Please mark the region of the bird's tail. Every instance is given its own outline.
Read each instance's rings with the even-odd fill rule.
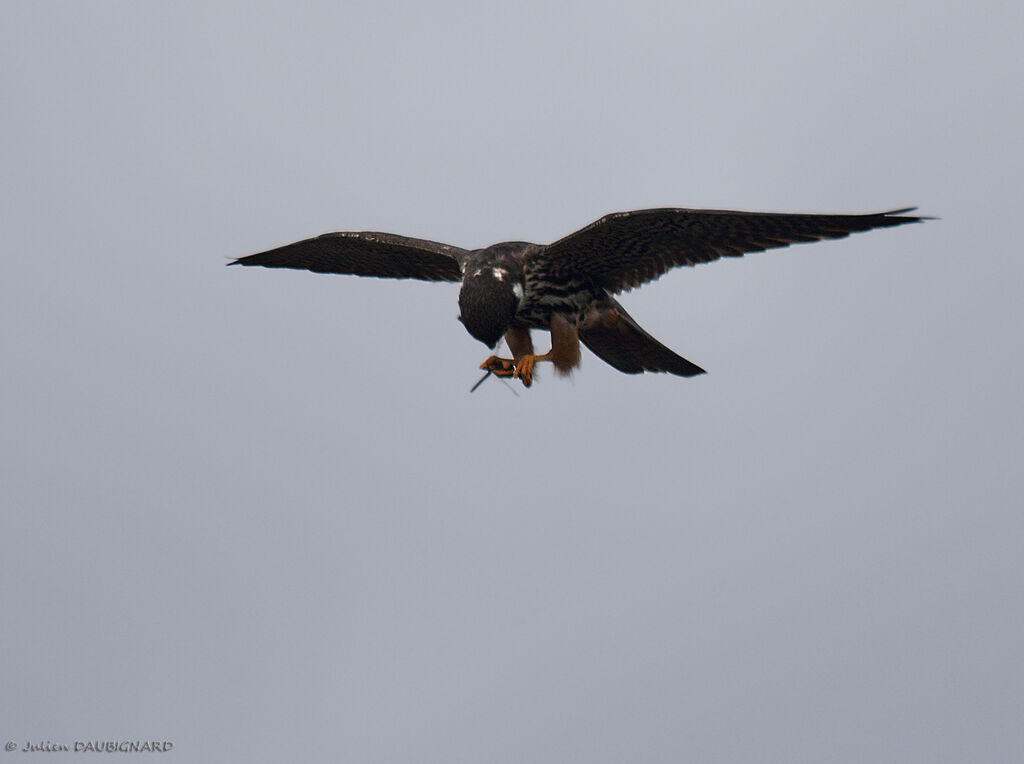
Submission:
[[[596,313],[587,317],[579,331],[580,340],[596,355],[619,371],[634,374],[646,371],[664,372],[687,377],[702,374],[705,370],[680,356],[660,343],[639,326],[636,322],[614,298],[608,296],[605,303],[598,307]]]

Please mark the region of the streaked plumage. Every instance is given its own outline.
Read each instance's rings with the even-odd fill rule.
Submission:
[[[507,241],[483,249],[467,250],[431,241],[373,232],[330,233],[238,259],[233,264],[296,268],[325,273],[462,282],[459,300],[462,320],[469,333],[493,349],[503,336],[508,342],[513,359],[488,358],[481,367],[502,376],[518,376],[529,387],[534,363],[548,359],[564,374],[579,364],[579,341],[612,366],[626,373],[661,371],[688,377],[705,371],[654,340],[628,314],[612,295],[658,278],[673,267],[691,265],[804,242],[842,238],[851,233],[925,220],[906,209],[863,215],[824,215],[677,209],[659,209],[612,213],[549,245]],[[530,329],[550,330],[552,349],[542,356],[534,355]]]

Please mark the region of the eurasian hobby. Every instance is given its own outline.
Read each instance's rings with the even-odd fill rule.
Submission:
[[[504,336],[513,358],[490,357],[480,367],[500,376],[516,376],[529,388],[537,361],[549,361],[564,375],[580,364],[580,341],[605,362],[625,373],[664,372],[686,377],[701,374],[704,370],[670,350],[644,331],[612,295],[656,279],[675,266],[688,266],[802,242],[842,238],[851,233],[921,221],[922,217],[905,215],[915,208],[859,215],[764,213],[670,208],[613,213],[553,243],[502,242],[482,249],[468,250],[436,242],[377,232],[329,233],[235,260],[232,264],[295,268],[319,272],[390,278],[460,282],[460,319],[471,335],[493,349]],[[552,348],[544,355],[535,355],[530,329],[549,330]]]

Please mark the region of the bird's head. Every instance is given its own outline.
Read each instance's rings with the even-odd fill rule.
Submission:
[[[459,297],[460,319],[469,333],[489,347],[494,348],[512,323],[523,294],[523,287],[505,268],[487,266],[467,272],[463,280]]]

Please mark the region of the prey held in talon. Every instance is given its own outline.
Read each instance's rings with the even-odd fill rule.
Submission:
[[[929,218],[905,214],[916,208],[857,215],[772,213],[664,208],[610,214],[548,246],[512,240],[473,251],[431,241],[378,232],[348,232],[330,233],[238,259],[229,264],[253,265],[386,278],[462,282],[459,296],[460,318],[469,334],[492,349],[504,338],[513,358],[489,357],[480,367],[498,376],[519,378],[527,388],[533,384],[535,364],[549,361],[559,374],[568,374],[580,364],[580,344],[623,373],[664,372],[689,378],[705,371],[660,343],[638,325],[613,295],[656,279],[671,269],[806,242],[842,238],[852,233],[922,221]],[[551,350],[536,355],[530,330],[549,331]]]
[[[530,387],[532,383],[533,368],[536,362],[542,360],[549,360],[548,353],[544,356],[522,356],[518,360],[501,358],[493,355],[483,362],[479,368],[486,370],[500,377],[515,377],[520,378],[525,387]]]
[[[479,368],[489,371],[497,376],[503,377],[514,376],[516,371],[515,361],[512,359],[505,359],[492,355],[483,362]]]

